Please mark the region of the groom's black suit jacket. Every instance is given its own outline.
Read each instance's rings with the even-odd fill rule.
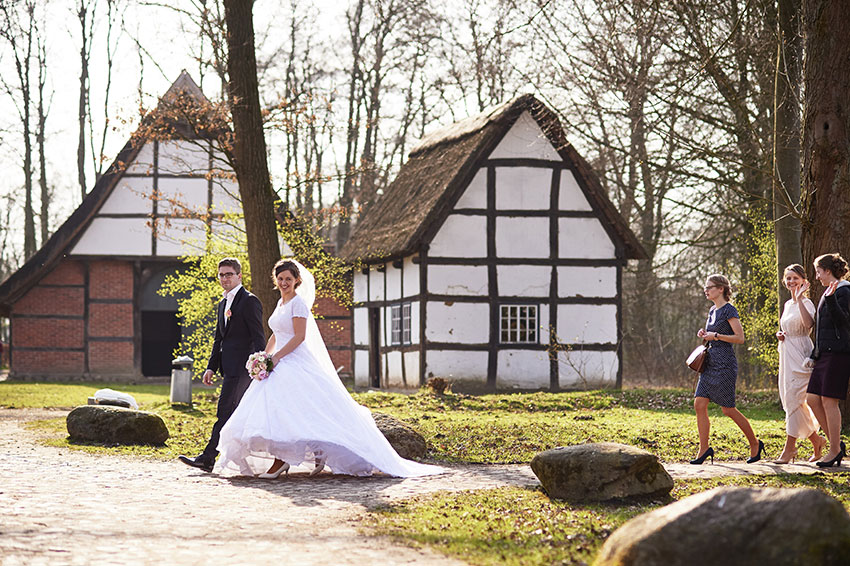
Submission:
[[[207,368],[219,372],[226,377],[247,375],[245,364],[250,354],[264,349],[266,344],[262,321],[262,306],[258,298],[243,287],[237,293],[230,308],[231,316],[225,325],[225,315],[226,297],[220,301],[217,308],[217,322],[213,347]]]

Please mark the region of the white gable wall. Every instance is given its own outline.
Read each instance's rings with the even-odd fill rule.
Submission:
[[[488,359],[488,351],[465,351],[430,349],[426,353],[426,377],[443,377],[450,380],[473,381],[480,381],[482,374],[482,367],[485,378]]]
[[[489,156],[490,159],[515,158],[526,158],[558,161],[562,161],[560,156],[531,115],[527,112],[523,112],[508,132]]]
[[[427,270],[428,278],[428,288],[429,292],[440,295],[482,296],[488,294],[488,274],[486,266],[438,265],[430,265]]]
[[[616,250],[613,242],[598,218],[559,218],[559,258],[606,259],[614,258]]]
[[[471,216],[456,214],[450,214],[445,221],[431,242],[429,250],[429,256],[436,257],[464,257],[468,258],[485,257],[487,253],[486,230],[486,216]]]
[[[496,187],[496,210],[522,209],[531,210],[548,210],[550,206],[550,199],[552,179],[552,169],[536,167],[496,167],[495,171]]]
[[[558,297],[598,297],[613,298],[617,296],[617,267],[594,267],[573,266],[569,267],[558,267]]]
[[[393,267],[392,262],[385,265],[386,296],[385,300],[390,301],[399,301],[402,297],[402,269]]]
[[[481,303],[444,302],[430,301],[427,306],[426,317],[426,339],[431,342],[440,342],[466,344],[483,344],[489,342],[489,325],[483,322],[489,320],[489,305]]]
[[[549,231],[549,219],[538,217],[496,217],[496,225],[495,244],[497,258],[548,258],[550,254]]]
[[[99,211],[102,214],[151,214],[151,195],[153,191],[152,179],[148,177],[123,177],[118,183]]]
[[[551,278],[552,267],[532,265],[524,266],[502,265],[497,267],[497,278],[499,295],[510,297],[548,297]]]
[[[137,255],[141,256],[152,255],[152,242],[151,229],[148,225],[149,220],[144,218],[122,218],[96,217],[91,222],[77,243],[72,249],[70,255]]]
[[[487,191],[486,186],[487,172],[487,168],[480,168],[457,202],[455,208],[458,209],[484,209],[487,205]]]
[[[210,143],[206,141],[178,141],[146,142],[132,162],[126,165],[125,172],[71,251],[71,255],[99,255],[172,257],[202,253],[207,231],[201,217],[212,207],[214,212],[238,211],[238,187],[232,177],[232,171],[210,169]],[[217,230],[221,225],[213,221],[213,229]],[[154,194],[158,191],[160,198],[155,201]],[[155,230],[156,246],[152,244]],[[213,178],[223,174],[225,178]]]
[[[418,294],[420,289],[420,268],[418,264],[413,262],[413,255],[403,259],[403,276],[404,296],[410,297]]]
[[[583,389],[605,387],[616,382],[619,365],[619,359],[616,351],[582,351],[577,348],[566,352],[560,352],[558,358],[558,375],[559,387],[565,389]]]
[[[564,169],[561,172],[559,186],[559,201],[558,205],[560,210],[569,211],[592,211],[592,208],[576,180],[573,173],[570,170]]]

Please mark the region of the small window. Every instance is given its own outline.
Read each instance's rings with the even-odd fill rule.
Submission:
[[[411,344],[411,303],[403,303],[391,306],[391,332],[390,341],[391,345]]]
[[[500,341],[503,343],[538,343],[538,305],[502,305],[500,311]]]

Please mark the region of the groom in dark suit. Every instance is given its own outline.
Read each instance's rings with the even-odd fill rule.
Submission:
[[[224,258],[218,264],[218,280],[224,291],[224,295],[217,308],[217,322],[211,356],[202,380],[205,385],[211,385],[215,372],[219,371],[224,377],[216,413],[217,420],[212,429],[211,437],[204,451],[197,457],[178,456],[181,462],[208,472],[212,471],[218,453],[217,448],[221,429],[235,410],[251,381],[245,365],[250,354],[264,349],[266,344],[262,321],[262,307],[258,298],[242,286],[241,262],[234,258]]]

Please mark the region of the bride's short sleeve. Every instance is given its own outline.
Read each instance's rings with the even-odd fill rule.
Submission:
[[[292,318],[309,318],[309,310],[301,297],[296,295],[293,299],[292,304]]]

